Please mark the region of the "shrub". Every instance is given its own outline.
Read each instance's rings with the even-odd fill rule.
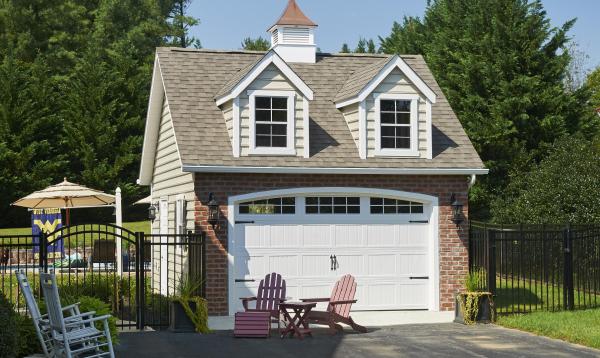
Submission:
[[[80,302],[80,309],[82,313],[86,312],[95,311],[95,316],[111,315],[111,316],[108,320],[111,338],[114,345],[118,345],[118,335],[116,323],[116,317],[112,316],[111,309],[109,304],[95,297],[85,296],[74,297],[65,296],[61,300],[61,304],[64,306]],[[95,324],[97,329],[102,330],[104,329],[102,322],[96,322]]]
[[[42,351],[33,321],[32,319],[26,316],[20,315],[16,315],[16,325],[18,334],[17,345],[17,357],[23,357],[28,356]]]
[[[17,319],[17,315],[14,311],[12,304],[7,300],[3,293],[0,292],[0,358],[12,358],[16,356],[17,352],[17,336],[18,332],[14,329]]]
[[[484,279],[486,277],[486,273],[484,268],[478,268],[471,271],[465,276],[464,283],[465,288],[467,292],[477,292],[482,291],[481,287]]]

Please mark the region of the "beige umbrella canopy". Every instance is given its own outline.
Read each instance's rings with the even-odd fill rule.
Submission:
[[[115,204],[115,196],[77,184],[69,182],[65,178],[63,182],[32,193],[16,201],[12,205],[35,209],[42,208],[62,208],[66,209],[73,208],[90,207],[110,205]]]
[[[151,199],[152,199],[151,195],[150,195],[135,202],[134,205],[149,204],[151,204]]]

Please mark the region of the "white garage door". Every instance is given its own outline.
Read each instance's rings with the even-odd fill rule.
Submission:
[[[356,310],[428,309],[430,304],[431,236],[431,205],[402,199],[360,195],[351,196],[329,195],[321,193],[247,201],[236,207],[236,219],[230,252],[233,262],[232,312],[242,308],[237,298],[255,295],[260,281],[267,273],[276,272],[283,276],[287,284],[287,296],[295,299],[313,297],[328,297],[336,280],[344,274],[353,274],[358,284]]]

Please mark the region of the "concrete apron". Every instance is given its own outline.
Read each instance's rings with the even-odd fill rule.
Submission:
[[[435,312],[429,311],[358,311],[351,312],[351,316],[356,323],[368,327],[381,327],[402,325],[411,324],[421,324],[448,323],[454,321],[454,311]],[[216,331],[223,330],[233,330],[234,326],[234,316],[209,316],[208,321],[209,328]]]

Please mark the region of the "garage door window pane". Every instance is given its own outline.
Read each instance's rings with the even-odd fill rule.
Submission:
[[[268,214],[295,214],[295,197],[286,197],[284,198],[274,198],[261,200],[257,200],[240,203],[239,208],[239,214],[251,214],[255,215]]]
[[[306,214],[360,214],[360,197],[306,197]]]
[[[424,211],[422,203],[412,202],[410,201],[384,198],[370,197],[370,210],[371,214],[422,214]]]

